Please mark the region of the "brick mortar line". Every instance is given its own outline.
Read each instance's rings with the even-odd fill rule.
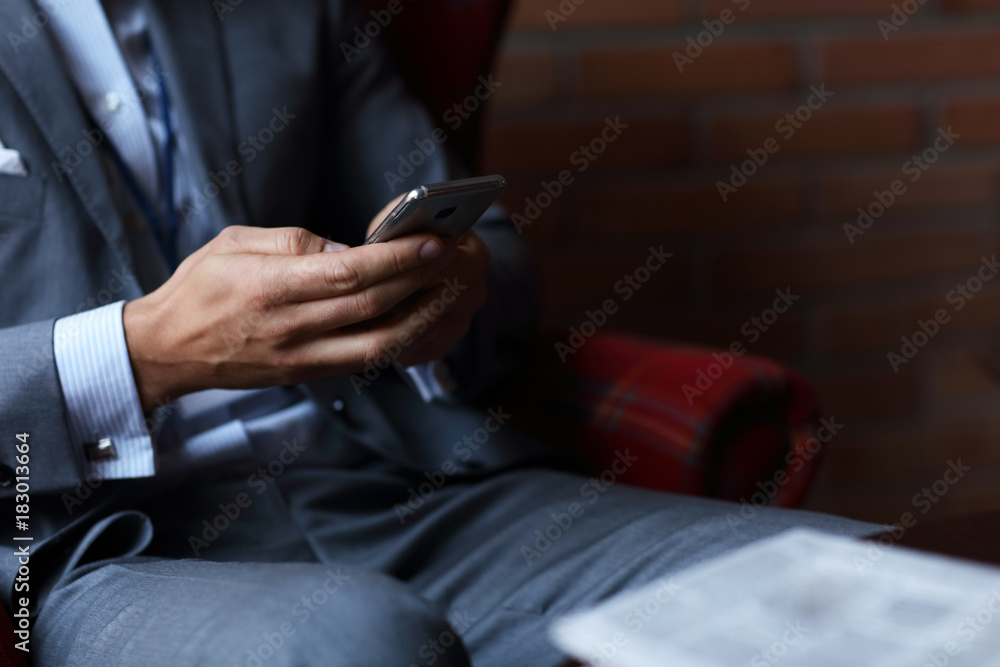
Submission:
[[[503,120],[519,118],[537,118],[539,113],[558,119],[575,115],[585,118],[586,114],[628,110],[638,115],[654,116],[658,114],[675,113],[694,107],[697,112],[724,115],[738,104],[740,115],[761,114],[780,111],[783,106],[801,103],[801,97],[814,83],[803,82],[790,90],[746,92],[698,96],[682,93],[662,93],[654,95],[599,98],[576,96],[572,99],[545,101],[524,100],[516,102],[500,102],[493,107],[494,117]],[[942,104],[950,102],[982,99],[1000,102],[1000,77],[983,77],[961,81],[891,82],[866,84],[827,84],[834,94],[827,108],[836,109],[872,106],[919,106],[919,102],[908,97],[925,96]]]
[[[554,51],[633,46],[672,48],[704,29],[700,18],[691,23],[665,26],[590,26],[583,28],[561,27],[554,32],[547,29],[513,31],[507,38],[506,44],[511,48]],[[727,27],[717,43],[752,42],[763,39],[792,41],[798,39],[869,37],[874,41],[882,38],[876,23],[880,20],[889,18],[887,14],[867,17],[827,17],[815,19],[773,19],[736,21]],[[975,15],[940,14],[931,16],[918,13],[890,37],[888,44],[897,38],[928,35],[942,35],[950,33],[987,32],[1000,28],[1000,10],[993,12]]]

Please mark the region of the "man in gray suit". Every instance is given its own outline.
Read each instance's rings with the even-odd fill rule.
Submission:
[[[516,433],[501,405],[484,412],[469,401],[499,380],[529,342],[534,320],[524,252],[503,213],[495,209],[457,243],[422,235],[357,248],[380,208],[407,187],[457,176],[442,146],[410,165],[413,173],[399,184],[399,165],[435,128],[389,66],[377,42],[346,59],[338,48],[357,24],[342,1],[73,0],[42,2],[8,0],[0,5],[0,143],[0,351],[0,491],[5,507],[0,564],[4,605],[21,629],[19,639],[38,665],[464,665],[549,665],[561,659],[544,634],[549,619],[794,524],[857,536],[875,527],[816,514],[764,510],[738,532],[726,524],[727,504],[602,485],[557,468],[544,448]]]

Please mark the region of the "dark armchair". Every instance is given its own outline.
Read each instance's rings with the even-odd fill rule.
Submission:
[[[641,461],[620,477],[626,482],[649,488],[788,507],[800,503],[816,470],[823,443],[814,391],[792,371],[768,360],[615,334],[597,333],[557,369],[552,345],[542,351],[543,358],[532,363],[531,381],[510,394],[506,403],[530,404],[533,416],[524,426],[577,459],[592,475],[604,470],[626,449]],[[415,94],[425,102],[435,119],[473,93],[480,79],[493,71],[500,37],[512,4],[511,0],[423,0],[400,4],[401,11],[380,29],[378,38],[390,49]],[[477,170],[483,109],[449,136],[449,146],[473,173]],[[361,9],[371,21],[388,5],[382,0],[363,0]]]

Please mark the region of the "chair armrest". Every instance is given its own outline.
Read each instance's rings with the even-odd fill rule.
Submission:
[[[14,627],[12,623],[12,619],[6,608],[0,606],[0,667],[24,667],[26,662],[25,658],[26,654],[17,649],[15,645],[18,639],[14,632]]]
[[[802,500],[815,473],[824,447],[818,438],[818,406],[814,390],[790,369],[762,358],[652,341],[616,334],[595,335],[566,359],[566,368],[546,402],[547,414],[561,423],[574,422],[576,427],[572,445],[591,471],[609,470],[619,452],[626,452],[638,460],[619,477],[628,484],[674,492],[709,496],[761,505],[795,506]]]

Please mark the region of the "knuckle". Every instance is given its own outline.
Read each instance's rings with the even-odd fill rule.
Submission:
[[[366,289],[355,293],[355,307],[358,314],[362,319],[370,319],[379,315],[384,311],[385,305],[384,303],[385,299],[378,290],[372,289]]]
[[[230,225],[223,228],[216,237],[219,242],[225,244],[230,244],[238,241],[242,234],[243,229],[242,226],[236,225]]]
[[[307,253],[311,244],[312,234],[306,229],[299,227],[284,228],[278,242],[289,255],[303,255]]]
[[[252,312],[261,313],[267,313],[274,309],[280,302],[279,294],[270,281],[262,272],[253,272],[253,277],[245,283],[248,297],[249,305]]]
[[[402,251],[396,247],[393,247],[391,251],[391,260],[393,272],[397,273],[401,273],[407,270],[408,267],[405,255]]]
[[[389,260],[392,264],[392,271],[395,273],[402,273],[409,268],[413,268],[407,263],[407,253],[400,247],[395,244],[387,247],[391,248],[391,252]]]
[[[327,271],[326,278],[330,288],[344,292],[352,292],[357,290],[361,287],[362,281],[360,273],[354,265],[338,258],[338,260],[331,263]]]
[[[260,314],[264,313],[270,310],[272,306],[272,302],[270,294],[265,290],[258,287],[251,290],[249,294],[249,312]]]
[[[257,267],[253,273],[258,283],[262,300],[268,311],[275,309],[288,303],[291,299],[295,286],[295,280],[284,272],[277,271],[264,260],[256,261]]]
[[[271,340],[278,341],[286,341],[294,335],[295,331],[291,321],[286,317],[270,318],[267,324],[266,333]]]

